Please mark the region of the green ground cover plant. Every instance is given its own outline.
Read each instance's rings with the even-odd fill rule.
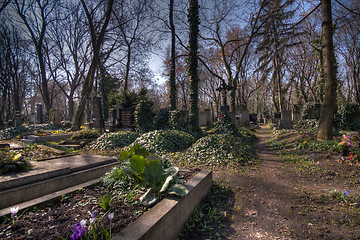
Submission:
[[[135,132],[125,131],[120,131],[122,132],[106,133],[105,133],[98,138],[87,146],[87,149],[96,150],[101,150],[118,148],[122,148],[131,144],[139,137],[139,134]]]
[[[153,153],[157,153],[159,154],[171,152],[177,152],[181,151],[190,147],[194,140],[194,137],[190,134],[186,132],[177,130],[156,130],[143,134],[139,137],[138,137],[132,145],[140,145],[144,147],[148,152]]]

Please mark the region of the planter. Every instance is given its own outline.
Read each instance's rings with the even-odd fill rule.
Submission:
[[[207,170],[203,170],[187,181],[185,185],[189,192],[185,197],[168,197],[164,199],[123,230],[110,239],[117,240],[123,239],[130,240],[140,239],[153,240],[159,240],[176,239],[181,232],[187,220],[191,215],[196,207],[207,194],[212,185],[212,172]]]

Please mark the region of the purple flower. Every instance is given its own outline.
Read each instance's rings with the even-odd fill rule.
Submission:
[[[89,229],[85,227],[86,220],[82,220],[81,222],[76,224],[73,226],[71,226],[73,233],[70,237],[71,240],[80,239],[87,234],[88,230]]]
[[[349,194],[349,190],[346,190],[343,194],[344,197],[348,195]]]

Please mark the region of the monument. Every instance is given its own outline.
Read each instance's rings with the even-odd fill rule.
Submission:
[[[43,113],[42,104],[38,103],[36,105],[36,121],[38,124],[42,124],[43,122]]]
[[[104,121],[103,114],[102,112],[101,97],[97,96],[94,96],[93,99],[93,126],[97,132],[98,131],[101,135],[104,131],[105,126]]]

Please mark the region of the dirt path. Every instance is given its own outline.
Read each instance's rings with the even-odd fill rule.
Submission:
[[[257,145],[261,162],[258,166],[245,171],[244,174],[233,173],[223,177],[227,180],[229,180],[232,187],[238,190],[235,194],[235,202],[233,216],[233,222],[231,226],[232,232],[229,239],[285,239],[288,235],[287,225],[289,220],[288,211],[290,210],[285,207],[290,205],[288,196],[286,196],[291,189],[283,180],[278,177],[282,172],[282,164],[280,158],[267,147],[266,142],[270,135],[270,130],[262,126],[258,132],[259,141]]]
[[[292,165],[283,163],[277,153],[269,148],[266,143],[271,136],[270,129],[262,125],[257,131],[259,140],[257,144],[260,161],[258,165],[246,167],[244,171],[240,173],[232,172],[215,172],[218,178],[222,179],[231,186],[235,194],[234,205],[232,214],[231,225],[227,228],[228,235],[228,239],[347,239],[342,237],[341,233],[334,226],[330,236],[328,228],[324,228],[322,214],[332,214],[326,210],[322,213],[313,210],[305,211],[306,215],[301,212],[312,207],[307,199],[309,198],[312,202],[315,194],[329,194],[324,183],[311,181],[298,176],[294,173]]]

